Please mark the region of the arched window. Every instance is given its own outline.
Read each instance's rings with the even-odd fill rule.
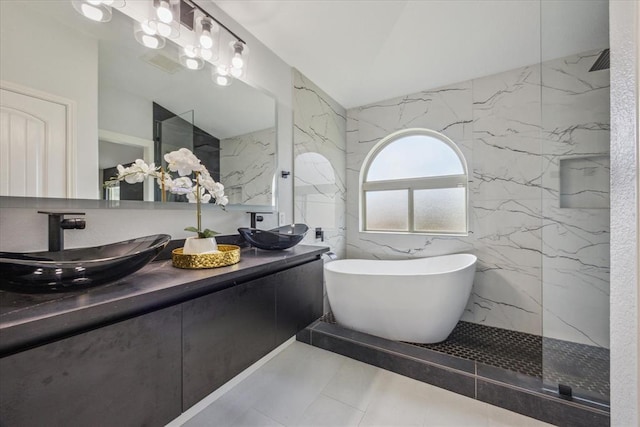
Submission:
[[[391,134],[379,142],[370,152],[364,162],[361,172],[361,212],[360,221],[361,231],[378,232],[452,234],[468,234],[467,205],[467,168],[465,160],[460,150],[452,140],[437,132],[425,129],[407,129]]]

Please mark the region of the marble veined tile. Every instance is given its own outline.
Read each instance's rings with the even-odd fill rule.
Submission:
[[[472,179],[471,190],[475,198],[479,200],[540,199],[542,191],[542,158],[540,154],[540,139],[525,135],[514,135],[506,137],[481,136],[474,139],[473,148]]]
[[[294,220],[308,225],[311,230],[304,239],[304,243],[328,245],[338,256],[344,257],[346,225],[345,221],[346,207],[346,160],[347,112],[312,82],[295,69],[293,73],[294,85],[294,168],[293,174],[294,186]],[[325,242],[315,239],[315,230],[318,226],[325,232]]]
[[[358,232],[355,240],[350,237],[354,235],[350,232],[347,247],[347,258],[374,259],[404,259],[444,255],[454,253],[473,252],[472,236],[444,236],[409,234],[403,235],[399,234],[365,233]]]
[[[588,72],[602,50],[595,50],[542,63],[542,120],[545,143],[543,149],[545,154],[566,155],[590,155],[609,153],[610,111],[610,83],[608,70]]]
[[[478,257],[478,261],[472,294],[462,319],[478,323],[536,334],[541,334],[541,238],[540,231],[542,224],[539,202],[535,201],[509,200],[505,201],[475,201],[473,208],[473,220],[475,231],[475,253]]]
[[[473,135],[474,139],[473,152],[473,191],[475,199],[482,200],[532,199],[540,197],[541,172],[542,166],[540,142],[540,72],[538,66],[529,66],[473,80]]]
[[[474,138],[481,137],[506,137],[518,134],[523,134],[534,137],[539,134],[541,127],[540,98],[540,68],[538,64],[484,77],[473,80],[473,128]]]
[[[276,160],[276,128],[270,128],[221,140],[221,162],[220,180],[225,186],[225,191],[229,198],[229,203],[234,204],[265,205],[273,205],[273,198],[272,187],[274,178],[273,174]]]
[[[442,133],[454,141],[471,138],[472,115],[470,102],[471,98],[471,82],[467,81],[462,83],[400,97],[364,106],[358,108],[359,136],[358,143],[363,144],[371,142],[376,143],[381,139],[396,131],[411,128],[428,128]]]
[[[608,347],[609,343],[608,320],[609,310],[610,238],[609,209],[572,209],[560,208],[551,200],[544,200],[543,209],[545,213],[543,233],[543,282],[544,328],[546,336],[592,345]],[[569,299],[572,304],[565,304]]]

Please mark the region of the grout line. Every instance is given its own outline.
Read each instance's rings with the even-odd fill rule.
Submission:
[[[283,424],[269,416],[265,414],[261,411],[257,409],[254,407],[249,407],[246,412],[252,410],[271,420],[276,423],[284,426],[284,424]]]

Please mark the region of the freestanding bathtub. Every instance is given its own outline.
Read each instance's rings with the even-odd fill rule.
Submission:
[[[351,259],[328,262],[324,267],[327,293],[331,309],[338,324],[354,330],[393,340],[420,343],[436,343],[446,339],[461,317],[471,292],[477,258],[470,254],[456,254],[435,257],[406,260],[371,260]]]

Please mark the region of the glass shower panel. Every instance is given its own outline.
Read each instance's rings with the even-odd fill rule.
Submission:
[[[194,112],[192,110],[157,122],[156,123],[157,144],[156,151],[159,157],[156,158],[156,165],[162,165],[166,171],[167,165],[163,155],[181,148],[186,148],[192,151],[194,150]],[[166,201],[187,202],[186,196],[165,193]],[[156,201],[162,200],[162,195],[160,189],[157,189],[156,197]]]
[[[545,388],[550,391],[580,399],[608,405],[609,396],[609,122],[608,17],[608,1],[541,1],[541,44],[542,200],[543,379]]]

